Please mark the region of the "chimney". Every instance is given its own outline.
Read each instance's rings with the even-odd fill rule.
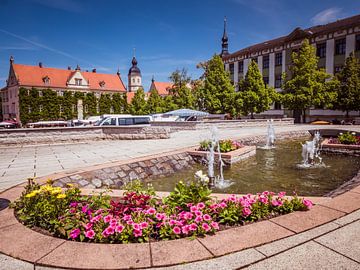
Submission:
[[[96,73],[96,68],[92,69],[92,72],[95,73]]]
[[[71,70],[71,66],[69,66],[68,65],[67,70]]]
[[[42,62],[38,62],[40,63],[38,64],[41,69],[43,66]]]

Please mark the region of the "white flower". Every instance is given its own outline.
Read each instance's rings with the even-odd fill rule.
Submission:
[[[203,174],[202,170],[200,170],[195,173],[195,177],[199,179],[200,181],[204,183],[208,183],[209,181],[209,179],[207,175],[205,174]]]

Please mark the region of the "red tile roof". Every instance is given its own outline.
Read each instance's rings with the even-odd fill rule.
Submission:
[[[53,68],[34,66],[19,64],[13,64],[13,66],[16,76],[19,81],[19,85],[24,86],[45,87],[49,87],[66,89],[68,81],[74,73],[74,70],[61,69],[57,68]],[[116,91],[125,92],[126,90],[125,86],[120,77],[116,74],[109,74],[90,72],[80,71],[83,77],[89,82],[89,86],[90,90],[112,91]],[[44,85],[43,78],[47,76],[50,80],[49,85]],[[100,84],[103,80],[105,83],[104,87],[101,87]]]
[[[159,95],[169,95],[169,88],[170,90],[173,86],[173,83],[167,82],[158,82],[154,81],[153,84],[153,85],[157,91],[158,91]]]
[[[250,46],[230,54],[222,58],[225,60],[231,59],[231,58],[239,56],[245,56],[248,54],[267,49],[282,45],[286,43],[290,42],[307,37],[312,37],[322,35],[330,32],[342,30],[353,26],[360,25],[360,15],[356,15],[351,17],[343,19],[330,23],[323,25],[319,25],[315,26],[305,29],[297,28],[287,35]]]

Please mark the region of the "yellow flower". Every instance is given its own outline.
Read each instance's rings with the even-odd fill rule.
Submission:
[[[27,193],[29,194],[25,195],[26,198],[30,198],[35,196],[37,193],[33,192],[30,192],[32,193]]]
[[[64,194],[59,194],[58,196],[57,194],[57,199],[61,199],[66,198],[66,195]]]
[[[73,188],[71,187],[74,187],[74,184],[68,183],[67,185],[66,183],[67,187]]]
[[[53,188],[53,190],[51,192],[52,195],[54,195],[62,192],[62,189],[59,187],[55,187],[57,188]]]

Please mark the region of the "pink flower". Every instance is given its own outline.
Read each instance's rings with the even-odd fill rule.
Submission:
[[[269,191],[265,191],[261,193],[266,196],[270,194],[270,192]]]
[[[193,214],[191,212],[187,212],[184,216],[185,217],[183,218],[188,220],[193,218]]]
[[[133,233],[135,237],[139,237],[142,236],[142,230],[136,230],[136,228],[133,232]]]
[[[79,236],[81,232],[79,228],[77,228],[73,230],[70,232],[70,238],[75,239]]]
[[[146,222],[142,222],[140,225],[141,229],[144,229],[148,227],[148,223]]]
[[[124,227],[123,225],[117,225],[115,228],[115,232],[120,233],[123,231]]]
[[[89,206],[86,205],[82,207],[82,212],[85,213],[87,212],[88,208],[87,207]]]
[[[106,229],[102,232],[102,236],[105,238],[109,237],[108,236],[107,229]]]
[[[279,198],[281,198],[285,196],[286,194],[286,192],[279,192],[278,195]]]
[[[210,221],[211,220],[211,216],[207,214],[206,213],[203,217],[204,220],[206,221]]]
[[[93,239],[95,235],[95,233],[92,229],[85,232],[85,237],[90,238],[88,239]]]
[[[283,205],[283,202],[279,200],[272,200],[272,202],[271,202],[274,207],[281,206]]]
[[[312,208],[313,204],[312,201],[311,201],[307,199],[303,199],[303,203],[308,209]]]
[[[243,208],[242,210],[242,214],[246,217],[250,215],[251,214],[251,210],[248,208]]]
[[[264,204],[268,204],[268,197],[263,195],[260,195],[258,200],[260,200],[258,201]]]
[[[221,202],[219,205],[220,208],[226,208],[227,206],[228,205],[224,202]]]
[[[201,211],[197,210],[196,212],[195,210],[195,215],[198,216],[202,216],[203,213]]]
[[[181,233],[181,229],[177,226],[176,225],[173,229],[173,232],[178,235]]]
[[[103,219],[105,223],[109,223],[111,221],[112,217],[112,215],[108,215],[103,218]]]
[[[153,208],[150,208],[145,212],[150,215],[154,215],[156,212],[157,211]]]
[[[190,226],[188,225],[186,225],[182,227],[182,233],[184,234],[188,234],[190,229]]]
[[[192,231],[193,231],[197,230],[197,226],[198,228],[197,224],[193,223],[191,225],[190,223],[190,228],[188,228]]]
[[[216,230],[220,229],[219,228],[219,226],[217,222],[213,221],[212,223],[211,221],[211,226]]]
[[[83,227],[87,230],[88,230],[92,228],[93,224],[92,223],[88,223]]]
[[[110,226],[106,229],[107,234],[110,235],[114,234],[115,232],[115,231],[114,227]]]
[[[250,204],[247,199],[242,199],[240,202],[240,204],[244,207],[250,207]]]
[[[191,206],[190,209],[191,212],[194,212],[198,210],[199,209],[195,206]]]
[[[135,223],[133,223],[132,226],[134,230],[140,230],[141,229],[139,224]]]
[[[95,222],[99,221],[100,220],[102,216],[101,215],[97,215],[99,216],[96,216],[92,218],[91,218],[90,222],[94,223]]]
[[[211,231],[211,227],[206,223],[203,223],[202,226],[202,227],[207,233],[210,229]]]
[[[165,219],[166,215],[163,213],[157,213],[155,217],[159,220],[161,220]]]
[[[203,202],[199,202],[201,203],[198,203],[197,207],[199,208],[197,209],[204,209],[205,208],[205,204]]]
[[[131,216],[132,215],[124,215],[123,218],[124,221],[127,221],[132,219]]]
[[[70,207],[77,207],[78,203],[79,202],[71,202],[70,205]]]
[[[169,221],[169,223],[172,227],[173,226],[177,224],[177,221],[172,219]]]
[[[232,202],[236,202],[236,198],[235,195],[232,195],[227,199]]]
[[[101,214],[103,211],[103,209],[99,209],[94,213],[97,215]]]
[[[72,208],[68,211],[73,214],[76,212],[76,209]]]
[[[195,222],[198,223],[202,222],[203,219],[202,216],[198,216],[195,218]]]

